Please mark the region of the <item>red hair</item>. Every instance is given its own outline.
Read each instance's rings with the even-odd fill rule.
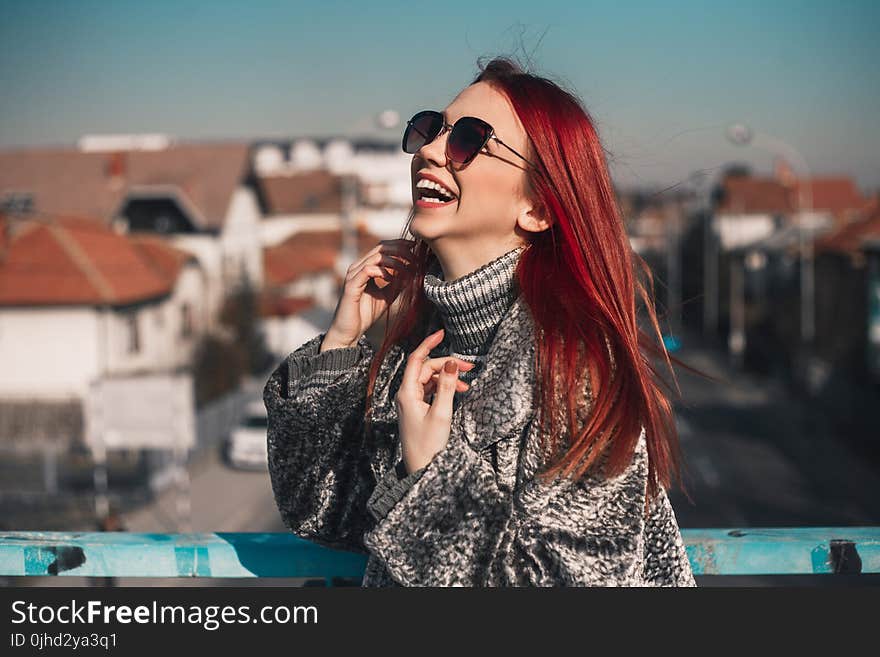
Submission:
[[[527,233],[529,245],[520,256],[515,275],[536,325],[536,393],[540,410],[539,421],[552,442],[545,447],[555,454],[561,447],[563,455],[539,476],[547,480],[561,474],[578,479],[601,461],[605,477],[620,475],[630,464],[641,430],[645,427],[649,466],[646,507],[661,485],[668,490],[674,473],[684,491],[680,469],[682,460],[672,405],[660,385],[665,383],[644,353],[662,357],[672,372],[671,359],[693,372],[713,379],[670,356],[664,347],[653,301],[653,278],[649,266],[631,247],[610,178],[602,145],[590,116],[577,97],[546,78],[527,73],[509,58],[495,58],[482,68],[472,83],[487,82],[507,97],[529,137],[526,158],[537,166],[526,170],[526,191],[538,210],[551,219],[552,227],[540,233]],[[434,256],[426,242],[417,237],[413,252],[414,276],[403,284],[382,344],[372,362],[368,379],[366,417],[369,422],[370,403],[379,366],[392,345],[403,341],[409,351],[423,339],[433,308],[423,291],[423,278]],[[636,290],[640,296],[657,342],[638,326]],[[579,427],[578,407],[584,402],[585,393],[593,403],[585,424]],[[650,293],[636,275],[636,264],[646,276]]]

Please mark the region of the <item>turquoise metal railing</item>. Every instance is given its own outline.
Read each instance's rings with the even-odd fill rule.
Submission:
[[[288,533],[210,533],[164,534],[113,532],[21,532],[0,532],[0,576],[193,577],[279,577],[302,578],[361,578],[366,561],[366,555],[326,548]],[[880,526],[864,527],[681,529],[695,575],[766,575],[856,573],[880,573]]]

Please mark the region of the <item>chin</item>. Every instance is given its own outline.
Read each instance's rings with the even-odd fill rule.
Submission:
[[[426,210],[417,207],[410,222],[410,230],[413,234],[425,239],[432,239],[439,237],[448,232],[449,227],[448,222],[444,220],[444,217],[451,217],[451,213],[430,209]]]

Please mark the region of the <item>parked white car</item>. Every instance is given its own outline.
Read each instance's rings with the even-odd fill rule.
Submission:
[[[254,401],[247,405],[244,416],[238,426],[234,428],[229,437],[227,444],[226,456],[228,464],[234,467],[249,469],[268,469],[267,440],[267,414],[262,401]]]

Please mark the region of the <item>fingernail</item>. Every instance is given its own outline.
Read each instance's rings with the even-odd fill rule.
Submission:
[[[454,360],[450,360],[445,363],[444,368],[447,373],[453,374],[457,372],[457,365]]]

